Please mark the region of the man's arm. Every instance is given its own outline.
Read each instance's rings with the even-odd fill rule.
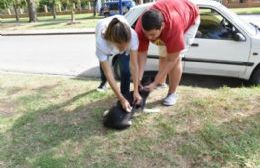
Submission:
[[[160,82],[164,77],[165,76],[172,70],[175,65],[176,67],[176,65],[180,58],[180,52],[175,52],[177,53],[171,53],[167,54],[167,62],[164,68],[162,68],[162,70],[158,72],[155,78],[154,82],[156,85],[160,83]]]
[[[168,53],[167,56],[167,62],[164,67],[165,68],[163,68],[159,71],[158,72],[153,83],[152,83],[146,87],[145,88],[151,91],[157,86],[160,82],[174,67],[175,66],[178,64],[181,58],[180,56],[180,52],[175,52],[177,53]]]
[[[101,62],[101,66],[108,81],[112,89],[116,95],[116,96],[119,100],[122,106],[125,110],[129,112],[131,111],[131,107],[129,103],[124,97],[121,93],[114,78],[112,70],[108,62],[109,61],[103,61],[105,62]]]
[[[131,74],[134,85],[134,97],[135,101],[138,101],[135,103],[140,103],[141,99],[141,97],[138,90],[139,80],[139,70],[137,56],[137,51],[132,51],[131,49],[130,54],[130,66]]]
[[[144,52],[138,52],[138,59],[139,73],[139,78],[138,76],[139,79],[137,80],[141,81],[143,77],[144,71],[144,67],[146,63],[147,57],[147,51],[142,51]]]

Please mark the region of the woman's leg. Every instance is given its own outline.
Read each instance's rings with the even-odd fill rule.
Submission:
[[[130,68],[129,61],[130,63],[130,56],[128,54],[124,53],[123,54],[119,54],[118,56],[120,69],[121,79],[120,78],[121,83],[120,85],[121,93],[125,96],[127,96],[130,92],[130,81],[131,77]]]

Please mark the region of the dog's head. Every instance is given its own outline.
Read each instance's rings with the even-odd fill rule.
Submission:
[[[139,93],[142,98],[142,102],[139,104],[135,104],[134,102],[133,95],[133,91],[132,91],[129,93],[130,94],[125,96],[133,108],[134,109],[130,112],[126,112],[122,107],[120,102],[118,101],[116,105],[112,107],[109,111],[104,114],[104,118],[103,123],[105,127],[116,129],[124,129],[128,128],[132,124],[131,120],[135,112],[140,111],[138,110],[143,110],[145,106],[147,97],[149,96],[149,91],[143,90],[139,90]],[[149,79],[144,78],[142,82],[143,86],[144,86],[151,83],[152,81]]]
[[[125,129],[132,125],[131,119],[132,117],[132,113],[128,112],[125,111],[122,107],[117,105],[112,107],[109,111],[105,112],[103,122],[104,126],[109,128],[118,129],[120,130]]]

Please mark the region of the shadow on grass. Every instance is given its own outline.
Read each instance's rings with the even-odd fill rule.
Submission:
[[[11,167],[19,166],[28,164],[27,159],[45,153],[54,148],[69,140],[74,141],[79,141],[83,139],[87,139],[93,136],[106,134],[107,130],[103,128],[102,121],[102,115],[105,109],[109,107],[114,100],[109,97],[103,100],[95,101],[97,92],[92,90],[78,95],[69,100],[59,104],[49,106],[49,107],[35,111],[29,111],[22,116],[16,121],[11,129],[5,133],[0,135],[1,139],[8,134],[10,139],[6,139],[5,142],[6,153],[2,153],[6,158],[10,159]],[[82,98],[87,96],[90,97],[94,100],[82,106],[79,106],[75,109],[71,111],[66,109],[67,106],[71,105]]]
[[[58,25],[63,23],[65,22],[45,22],[47,23],[40,24],[36,24],[31,27],[42,27],[54,25]]]
[[[190,86],[197,87],[214,89],[219,88],[225,86],[233,88],[237,88],[245,86],[250,86],[249,82],[246,81],[241,79],[227,77],[213,76],[203,75],[187,74],[183,74],[182,77],[180,84],[181,85],[186,86]],[[156,74],[156,72],[149,71],[144,73],[148,76],[155,76]]]
[[[248,82],[244,80],[235,78],[223,77],[218,76],[214,76],[198,75],[185,74],[182,76],[181,85],[188,86],[198,87],[215,89],[218,88],[225,86],[231,87],[232,88],[236,88],[245,86],[249,86]]]
[[[108,130],[102,127],[102,112],[117,101],[113,98],[109,97],[99,100],[100,93],[91,90],[86,92],[79,94],[68,100],[58,104],[48,106],[47,108],[29,111],[19,118],[15,123],[11,129],[4,133],[0,133],[0,142],[6,150],[0,158],[3,157],[10,162],[10,167],[30,167],[34,164],[34,167],[65,167],[66,162],[72,162],[82,153],[73,153],[69,158],[55,156],[53,151],[58,148],[62,148],[63,144],[69,141],[76,142],[87,141],[94,137],[101,137],[106,138],[108,136]],[[158,165],[157,161],[158,157],[163,160],[168,160],[162,157],[177,156],[176,151],[187,163],[187,167],[218,167],[227,165],[229,161],[238,165],[244,165],[249,157],[260,149],[259,143],[260,135],[260,115],[258,113],[251,116],[245,117],[240,120],[232,120],[220,125],[208,124],[202,129],[192,133],[187,132],[175,135],[162,140],[152,140],[160,143],[161,147],[160,149],[164,150],[161,155],[152,151],[143,151],[143,148],[133,148],[133,150],[121,145],[119,149],[128,152],[121,154],[126,156],[128,162],[134,162],[128,157],[133,157],[135,153],[145,154],[152,153],[157,159],[152,158],[153,156],[147,155],[147,159],[151,162],[151,165]],[[116,167],[114,162],[116,162],[113,157],[107,160],[103,154],[101,143],[91,141],[87,149],[82,150],[88,150],[88,155],[94,155],[99,158],[98,163],[113,161],[110,167]],[[70,110],[66,108],[87,96],[92,99],[90,102]],[[36,91],[44,91],[52,86],[37,88]],[[172,118],[167,118],[168,123],[173,123],[176,119],[173,115]],[[176,145],[177,150],[171,150],[167,154],[170,146]],[[74,167],[79,167],[80,163],[75,160]],[[139,123],[138,131],[142,131],[142,123]],[[151,103],[153,106],[158,105],[159,101]],[[158,134],[165,135],[164,130],[161,130]],[[128,139],[123,134],[121,139]],[[132,141],[131,146],[135,146]],[[102,154],[98,153],[100,149]],[[136,152],[135,150],[141,150]]]

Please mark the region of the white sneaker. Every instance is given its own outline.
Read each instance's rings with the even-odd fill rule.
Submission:
[[[168,94],[166,97],[166,99],[165,97],[162,104],[166,106],[171,106],[175,104],[177,100],[177,95],[174,93],[170,93],[172,94]]]
[[[105,85],[100,85],[96,90],[99,92],[105,92],[107,90],[107,86]]]

